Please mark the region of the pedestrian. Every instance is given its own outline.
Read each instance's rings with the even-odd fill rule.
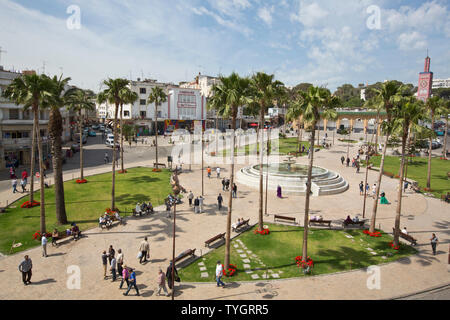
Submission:
[[[47,243],[48,241],[45,234],[43,234],[41,239],[42,251],[42,255],[43,257],[47,257]]]
[[[122,276],[123,266],[123,261],[124,257],[123,253],[121,249],[118,250],[117,261],[117,269],[118,275]]]
[[[350,158],[348,156],[346,160],[347,167],[349,167],[350,162]]]
[[[108,253],[108,259],[110,265],[112,260],[112,259],[115,255],[115,251],[112,245],[110,245]]]
[[[192,201],[194,197],[193,193],[192,192],[191,190],[188,197],[189,203],[190,208],[192,205]]]
[[[31,284],[32,270],[33,264],[32,266],[32,261],[27,254],[26,256],[25,254],[24,259],[20,264],[18,268],[19,270],[22,274],[22,280],[25,286],[26,285]]]
[[[166,198],[165,202],[167,215],[168,218],[171,218],[171,206],[168,200]]]
[[[13,194],[17,192],[17,178],[13,178],[12,180]]]
[[[233,198],[237,198],[237,185],[234,183],[233,182],[232,193]]]
[[[216,170],[218,180],[220,178],[220,174],[221,170],[220,167],[217,167]]]
[[[220,211],[222,207],[223,198],[221,194],[219,192],[219,195],[217,199],[218,203],[218,207]]]
[[[207,174],[208,178],[211,178],[211,169],[208,165],[207,170]]]
[[[432,235],[432,238],[430,239],[433,253],[433,255],[436,255],[436,251],[438,242],[438,238],[436,236],[434,232]]]
[[[10,179],[12,179],[16,178],[16,176],[15,171],[13,166],[11,166],[9,171],[10,173]]]
[[[356,173],[359,173],[360,171],[360,166],[359,162],[354,163],[356,164],[356,169],[357,167]]]
[[[158,274],[157,282],[158,284],[158,290],[157,295],[160,296],[161,290],[161,289],[165,292],[166,296],[169,296],[168,289],[167,291],[166,284],[166,276],[160,267]]]
[[[229,191],[230,184],[230,180],[228,179],[226,179],[225,184],[226,191]]]
[[[108,264],[107,260],[108,256],[106,251],[103,251],[102,257],[102,261],[104,272],[104,280],[108,279],[107,278],[106,271],[107,273],[107,262]]]
[[[282,188],[279,184],[277,187],[277,197],[282,199],[283,198],[282,195]]]
[[[119,288],[119,289],[123,289],[122,288],[125,281],[128,289],[129,283],[129,271],[127,266],[125,264],[124,266],[121,274],[122,278]]]
[[[21,175],[22,177],[23,184],[22,188],[24,189],[26,187],[27,183],[28,174],[26,169],[24,169]]]
[[[149,253],[150,249],[147,237],[145,237],[143,241],[142,241],[140,245],[140,249],[139,249],[141,253],[140,262],[142,265],[142,262],[147,262],[147,255],[149,258]],[[144,261],[141,260],[145,259],[144,260]]]
[[[225,191],[225,189],[226,181],[224,177],[222,180],[222,190]]]
[[[124,293],[122,294],[126,296],[127,296],[132,287],[134,287],[137,293],[137,296],[140,296],[138,288],[136,282],[136,275],[135,271],[131,268],[129,268],[129,274],[130,272],[129,279],[129,283],[127,291]]]
[[[404,184],[404,192],[406,193],[407,190],[409,186],[409,182],[407,181],[405,181]]]
[[[57,229],[55,228],[52,234],[52,246],[56,246],[56,247],[58,246],[57,241],[59,238],[59,233]]]
[[[22,179],[20,185],[21,183],[22,193],[24,193],[26,192],[27,179]]]
[[[200,202],[198,197],[196,197],[194,201],[194,213],[199,213],[199,208]]]
[[[217,261],[216,270],[216,277],[217,287],[218,287],[222,286],[224,289],[225,285],[221,279],[223,276],[223,267],[220,261]]]
[[[199,213],[203,213],[203,201],[204,199],[201,195],[199,198]]]
[[[369,194],[370,190],[370,188],[369,183],[366,183],[366,194]]]
[[[372,187],[372,196],[375,200],[377,189],[377,187],[376,182]]]
[[[109,156],[107,152],[106,151],[104,158],[105,164],[108,164],[109,162]]]
[[[363,195],[364,193],[364,184],[362,180],[359,185],[360,193],[360,195]]]
[[[110,266],[110,270],[112,274],[112,282],[116,281],[116,275],[117,261],[115,257],[113,255],[111,261]]]
[[[178,282],[180,280],[178,274],[177,270],[175,266],[173,266],[173,273],[172,270],[172,261],[171,261],[166,271],[166,277],[169,289],[173,290],[174,284],[174,280]]]

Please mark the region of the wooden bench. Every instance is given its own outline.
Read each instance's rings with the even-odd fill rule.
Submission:
[[[250,219],[247,220],[240,223],[234,228],[233,229],[234,232],[237,232],[237,228],[238,229],[244,226],[249,226],[249,223]]]
[[[344,228],[348,226],[357,225],[361,227],[364,227],[365,221],[363,220],[364,221],[353,222],[355,221],[348,222],[344,220],[343,224],[342,225]]]
[[[210,239],[205,241],[205,247],[209,247],[210,244],[215,241],[219,239],[224,239],[226,234],[227,233],[221,233],[223,234],[219,234]]]
[[[165,168],[166,168],[166,164],[162,163],[156,163],[156,161],[153,165],[154,169],[156,166],[160,167],[161,166]]]
[[[289,217],[278,215],[274,215],[274,223],[277,220],[283,220],[293,222],[295,225],[296,223],[296,218],[294,217]]]
[[[311,224],[318,224],[322,225],[327,224],[330,229],[331,227],[331,222],[333,221],[329,220],[309,220],[309,226],[311,226]]]
[[[185,251],[179,255],[175,258],[175,263],[176,263],[181,260],[189,256],[195,256],[195,253],[196,249],[189,249]]]
[[[404,233],[400,230],[399,231],[399,236],[404,239],[408,241],[413,245],[417,245],[417,239],[416,239],[409,235]],[[395,228],[393,228],[393,234],[395,234]]]

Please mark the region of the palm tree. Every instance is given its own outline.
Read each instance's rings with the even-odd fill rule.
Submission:
[[[372,214],[370,228],[370,232],[374,232],[375,230],[377,208],[378,206],[378,199],[380,191],[382,178],[384,169],[384,164],[387,148],[388,141],[390,136],[392,115],[393,110],[394,106],[394,100],[395,96],[399,93],[400,86],[398,82],[394,81],[389,81],[382,84],[380,89],[373,89],[375,96],[371,99],[373,99],[373,104],[379,104],[376,108],[380,110],[383,109],[387,112],[387,121],[382,124],[382,126],[386,135],[384,147],[380,165],[380,169],[374,202],[372,210]]]
[[[418,126],[419,121],[425,120],[425,108],[422,102],[411,96],[397,98],[399,100],[395,103],[393,123],[393,130],[397,130],[402,140],[402,154],[400,168],[400,175],[398,191],[398,196],[394,232],[394,246],[398,246],[399,244],[400,223],[404,175],[406,147],[409,130],[413,126]]]
[[[444,138],[443,155],[444,159],[447,159],[447,144],[448,126],[448,116],[450,112],[450,100],[444,100],[443,104],[443,108],[444,114],[446,121],[446,126],[444,134]]]
[[[230,180],[230,185],[233,186],[234,182],[234,163],[236,138],[235,135],[238,107],[245,105],[249,102],[248,97],[249,78],[241,78],[238,74],[233,72],[229,77],[220,76],[220,84],[217,84],[212,87],[212,95],[208,102],[208,109],[215,109],[218,115],[225,117],[231,117],[232,121],[232,134],[231,157]],[[232,187],[230,189],[228,208],[226,236],[225,259],[224,267],[228,269],[230,261],[231,228],[232,204]]]
[[[251,101],[258,104],[259,108],[259,113],[260,119],[259,130],[264,130],[265,118],[266,109],[273,104],[273,101],[282,96],[285,91],[283,83],[279,81],[274,81],[274,75],[269,75],[259,71],[258,73],[254,74],[250,80]],[[259,137],[260,141],[259,145],[260,167],[260,186],[259,190],[260,194],[259,201],[259,222],[258,227],[259,231],[263,231],[263,156],[264,142],[263,131],[261,131]]]
[[[121,156],[120,154],[121,162],[121,172],[125,174],[123,153],[124,148],[123,143],[124,143],[123,116],[123,104],[134,104],[139,98],[137,93],[131,90],[127,87],[124,87],[120,92],[121,103],[120,106],[120,133],[121,139],[120,146],[120,150]]]
[[[314,157],[315,128],[320,119],[326,119],[333,120],[337,118],[337,113],[335,110],[341,103],[339,98],[331,95],[330,91],[328,89],[316,87],[313,86],[309,88],[307,92],[300,92],[298,99],[291,105],[289,113],[290,117],[298,118],[302,114],[305,124],[308,126],[311,133],[310,142],[310,156],[309,160],[307,184],[305,204],[304,230],[302,255],[306,260],[307,254],[308,228],[309,220],[309,207],[312,182],[312,172]]]
[[[48,125],[48,129],[51,146],[52,159],[55,183],[55,202],[57,223],[60,225],[67,224],[67,217],[65,205],[63,172],[62,167],[62,144],[63,124],[60,109],[64,107],[67,101],[66,101],[64,93],[66,91],[66,87],[71,78],[57,78],[55,75],[52,79],[53,86],[52,95],[52,102],[50,106],[50,115]]]
[[[42,144],[42,138],[40,133],[39,120],[39,111],[41,107],[48,106],[53,95],[52,92],[53,85],[51,79],[45,75],[39,75],[34,74],[30,75],[23,75],[20,77],[13,80],[3,93],[4,97],[12,101],[17,105],[23,105],[23,110],[31,109],[34,115],[32,134],[31,167],[30,174],[31,178],[30,197],[30,202],[33,202],[34,194],[34,174],[35,154],[36,138],[39,157],[40,183],[40,229],[41,233],[46,232],[45,215],[45,196],[43,163]]]
[[[114,134],[113,150],[112,173],[112,189],[111,210],[115,210],[115,173],[117,142],[117,137],[118,115],[119,107],[121,103],[121,96],[120,92],[129,85],[130,81],[129,80],[120,78],[114,79],[109,78],[109,79],[104,81],[104,83],[107,87],[105,90],[98,94],[97,99],[98,104],[102,104],[106,102],[115,105],[114,122],[113,134]]]
[[[156,169],[158,169],[158,124],[157,120],[158,116],[158,107],[160,106],[167,101],[167,96],[163,89],[159,87],[153,87],[148,99],[148,104],[155,104],[155,143]]]
[[[67,91],[65,95],[68,106],[71,110],[77,113],[79,118],[80,152],[80,180],[84,180],[84,168],[83,145],[82,141],[83,131],[83,113],[90,111],[95,110],[94,93],[89,90],[84,90],[77,88],[72,88]]]

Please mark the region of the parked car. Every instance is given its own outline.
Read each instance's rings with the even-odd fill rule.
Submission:
[[[99,130],[100,128],[100,126],[98,125],[93,125],[92,128],[94,130]]]
[[[89,131],[88,136],[91,137],[96,137],[96,132],[94,131]]]
[[[79,133],[76,133],[74,137],[74,141],[78,143],[80,143],[80,137]],[[81,142],[83,145],[87,143],[87,135],[83,134],[82,137],[82,142]]]
[[[108,138],[107,140],[106,138],[105,145],[112,148],[114,145],[114,138],[110,139],[112,138]],[[116,142],[116,148],[120,148],[120,143]]]
[[[79,152],[80,150],[80,145],[78,144],[72,144],[71,147],[73,153]]]

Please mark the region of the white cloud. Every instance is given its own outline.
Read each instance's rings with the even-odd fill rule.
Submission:
[[[427,42],[425,41],[424,36],[415,31],[411,33],[404,33],[400,34],[397,41],[400,49],[403,50],[419,49],[423,49],[427,47]]]
[[[308,4],[304,1],[301,1],[300,4],[299,13],[291,15],[291,21],[297,21],[301,23],[307,27],[311,27],[323,23],[323,19],[328,16],[328,11],[322,8],[315,2]]]
[[[274,11],[274,7],[272,6],[271,8],[263,7],[258,9],[258,17],[262,20],[269,26],[273,25],[272,24],[273,19],[272,14]]]

